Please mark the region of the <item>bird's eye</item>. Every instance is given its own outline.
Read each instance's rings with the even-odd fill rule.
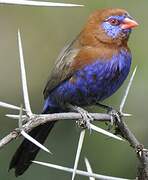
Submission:
[[[112,18],[108,20],[109,23],[114,26],[118,26],[120,23],[120,21],[116,19]]]

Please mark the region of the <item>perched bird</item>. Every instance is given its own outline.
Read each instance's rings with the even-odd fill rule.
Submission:
[[[131,53],[127,44],[132,28],[138,26],[137,22],[123,9],[109,9],[98,10],[91,14],[88,21],[79,35],[75,40],[62,50],[56,62],[52,72],[44,90],[44,97],[45,101],[43,109],[43,113],[55,113],[68,111],[67,104],[83,107],[90,105],[94,105],[112,95],[122,84],[126,78],[130,70],[131,62]],[[25,139],[24,140],[14,155],[10,163],[10,169],[14,168],[16,177],[23,174],[30,165],[40,149],[37,146]],[[55,123],[56,122],[51,122],[34,128],[30,133],[31,136],[41,143],[45,143],[44,142]]]

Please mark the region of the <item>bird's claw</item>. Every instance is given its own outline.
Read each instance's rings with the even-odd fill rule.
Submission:
[[[145,149],[143,144],[138,144],[140,145],[137,145],[136,149],[136,153],[140,155],[140,158],[144,152],[145,153],[148,154],[148,149]]]
[[[113,123],[113,125],[116,121],[120,122],[121,120],[122,114],[118,111],[116,109],[110,108],[107,113],[111,115],[111,123]]]
[[[114,124],[114,120],[113,116],[111,116],[110,123],[107,124],[108,126],[107,130],[110,131],[112,130],[110,129],[112,129]]]
[[[77,120],[76,123],[78,126],[79,127],[83,128],[81,129],[87,129],[85,128],[90,129],[90,127],[88,122],[85,121],[87,120],[81,119],[79,120]]]
[[[90,122],[94,120],[93,118],[87,111],[80,107],[76,106],[74,106],[74,109],[80,113],[82,117],[82,119],[75,122],[77,123],[79,127],[84,128],[86,128],[90,130],[91,132]]]
[[[122,116],[120,112],[110,107],[109,107],[107,111],[107,113],[111,115],[111,119],[109,124],[108,127],[108,131],[110,131],[113,127],[114,123],[116,125],[117,120],[119,123]]]
[[[123,115],[123,114],[110,106],[109,106],[99,103],[96,104],[98,105],[102,108],[108,111],[106,112],[111,115],[111,119],[109,124],[108,127],[109,132],[112,128],[114,124],[116,124],[117,121],[120,122],[120,120]]]

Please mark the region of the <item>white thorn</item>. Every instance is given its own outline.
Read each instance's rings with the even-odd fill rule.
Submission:
[[[72,180],[74,180],[76,172],[78,165],[79,160],[81,151],[82,149],[82,147],[85,135],[85,130],[82,130],[80,134],[79,140],[78,144],[77,151],[75,159],[74,168],[72,176]]]
[[[128,85],[125,91],[125,93],[122,99],[120,106],[120,112],[122,112],[127,98],[129,91],[133,81],[137,68],[137,66],[136,66],[129,81]]]
[[[81,170],[76,170],[76,174],[83,175],[81,176],[93,177],[100,180],[128,180],[130,179],[120,178],[109,176],[101,175],[99,174],[86,172]],[[61,166],[49,163],[42,162],[36,161],[31,161],[34,163],[44,166],[49,167],[54,169],[58,169],[59,170],[68,172],[73,173],[74,170],[71,168]]]
[[[52,154],[51,151],[50,151],[44,146],[36,140],[33,138],[23,130],[22,129],[21,133],[25,138],[40,148],[46,152]]]
[[[85,158],[85,162],[87,170],[89,173],[93,173],[91,166],[87,158]],[[95,180],[95,178],[93,177],[89,177],[89,180]]]
[[[123,139],[107,131],[92,124],[90,124],[91,129],[103,134],[112,138],[122,141],[125,141]]]
[[[5,108],[17,110],[20,110],[20,107],[13,105],[3,102],[0,101],[0,106]],[[25,111],[25,109],[22,110]]]
[[[23,129],[22,126],[22,105],[20,108],[19,121],[19,129],[22,130]]]
[[[125,117],[131,117],[132,115],[133,114],[125,113],[122,112],[121,115]]]
[[[40,1],[24,0],[0,0],[0,4],[9,4],[22,5],[37,6],[53,7],[81,7],[85,5],[72,4],[60,3],[48,2],[44,1]]]
[[[18,115],[10,114],[6,114],[5,116],[10,118],[18,120],[20,116]],[[26,118],[26,115],[22,115],[22,118]]]
[[[32,114],[32,113],[29,100],[28,90],[27,86],[26,75],[24,61],[23,52],[21,38],[20,32],[18,29],[18,39],[19,51],[20,59],[19,57],[20,61],[21,77],[23,92],[24,101],[26,110],[28,112],[26,112],[30,117]]]

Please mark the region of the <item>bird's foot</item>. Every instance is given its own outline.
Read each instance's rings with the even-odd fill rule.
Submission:
[[[140,158],[144,152],[147,156],[148,154],[148,149],[145,149],[143,144],[139,144],[136,148],[136,153],[139,154]]]
[[[94,120],[93,119],[91,115],[85,110],[83,109],[84,108],[76,107],[78,112],[81,114],[82,118],[81,120],[76,121],[77,123],[80,127],[89,129],[91,132],[90,122]]]
[[[121,113],[115,109],[113,107],[109,106],[99,103],[97,103],[97,105],[106,110],[108,114],[112,115],[111,116],[111,120],[109,124],[108,125],[107,123],[109,132],[113,127],[114,123],[116,125],[117,120],[119,123],[122,116],[122,113]]]
[[[120,122],[121,120],[122,115],[118,110],[111,108],[106,112],[111,115],[111,123],[113,124],[117,122],[117,121]]]
[[[121,122],[122,114],[118,111],[116,109],[110,108],[112,109],[109,109],[107,113],[111,115],[111,121],[109,125],[109,129],[110,128],[109,130],[113,129],[112,128],[114,124],[115,126],[115,134],[120,134],[121,133],[117,125],[117,124]]]
[[[75,122],[77,123],[79,127],[84,128],[86,128],[90,130],[91,132],[90,122],[94,120],[92,116],[88,113],[89,112],[84,109],[80,107],[71,105],[70,106],[71,109],[80,113],[82,117],[83,118]]]

